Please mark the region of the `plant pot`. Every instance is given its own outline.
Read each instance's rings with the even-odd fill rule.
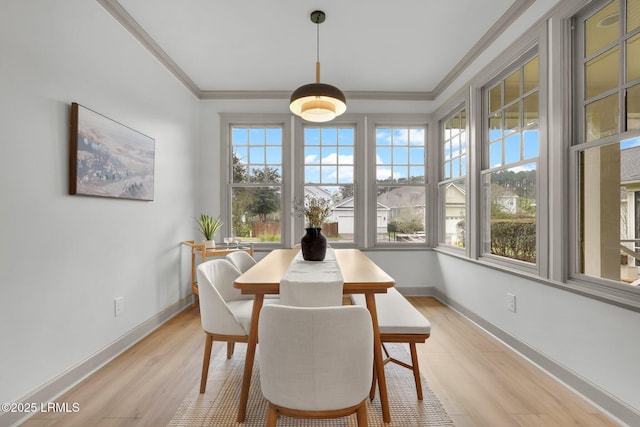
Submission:
[[[205,247],[205,249],[215,249],[216,245],[214,240],[206,240],[204,241]]]
[[[317,227],[306,228],[306,233],[301,240],[301,246],[303,259],[309,261],[323,261],[326,254],[327,240],[323,233],[321,228]]]

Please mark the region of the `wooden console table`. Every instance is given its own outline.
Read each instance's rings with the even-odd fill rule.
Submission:
[[[200,257],[200,262],[204,262],[208,257],[218,257],[225,256],[230,253],[238,251],[243,251],[248,253],[253,256],[254,253],[253,248],[253,244],[248,245],[250,246],[242,245],[235,247],[229,247],[225,244],[222,246],[215,245],[217,247],[205,249],[205,243],[197,243],[193,240],[181,241],[181,244],[191,247],[191,272],[192,292],[194,295],[193,305],[196,306],[198,295],[198,289],[196,271],[196,255]]]

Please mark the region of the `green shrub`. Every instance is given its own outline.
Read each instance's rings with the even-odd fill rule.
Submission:
[[[491,253],[497,255],[533,263],[536,263],[536,223],[531,221],[496,221],[491,224]]]

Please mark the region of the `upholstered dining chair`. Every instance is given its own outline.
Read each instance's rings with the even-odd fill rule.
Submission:
[[[316,307],[296,307],[281,305],[265,305],[260,313],[258,336],[259,344],[260,381],[263,394],[268,402],[267,426],[275,426],[279,415],[301,418],[337,418],[357,413],[358,426],[367,426],[366,403],[372,381],[373,347],[373,335],[371,318],[368,309],[358,306]]]
[[[200,389],[200,393],[205,393],[213,341],[227,342],[227,359],[232,358],[235,342],[248,342],[253,303],[253,295],[242,295],[239,289],[233,288],[233,281],[242,274],[231,262],[225,259],[215,259],[200,264],[197,268],[197,274],[199,291],[201,324],[206,335]],[[265,304],[277,303],[280,299],[275,298],[265,300]]]
[[[239,271],[243,273],[256,264],[256,259],[248,253],[244,251],[235,251],[237,252],[232,252],[226,255],[226,257]]]

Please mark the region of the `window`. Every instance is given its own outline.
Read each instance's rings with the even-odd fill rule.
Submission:
[[[323,233],[327,238],[329,243],[343,242],[354,243],[356,231],[356,219],[359,215],[354,185],[355,169],[355,127],[351,125],[339,126],[321,126],[303,125],[304,162],[304,195],[330,200],[330,217],[323,226]]]
[[[426,125],[393,125],[389,126],[376,124],[374,128],[375,137],[374,156],[372,162],[375,173],[375,194],[376,206],[369,205],[368,208],[376,211],[370,213],[369,218],[375,217],[375,244],[393,244],[406,245],[426,243],[426,212],[427,208],[426,187]]]
[[[273,114],[221,114],[222,158],[228,162],[222,173],[222,178],[228,185],[222,208],[225,231],[264,248],[294,246],[304,234],[304,219],[298,216],[293,208],[295,202],[301,202],[307,195],[327,199],[331,205],[329,219],[323,226],[323,231],[332,246],[372,247],[379,244],[391,248],[423,247],[427,245],[427,219],[426,119],[425,115],[369,116],[368,132],[364,131],[365,115],[345,115],[327,124],[309,123],[287,115]],[[365,144],[365,134],[370,135],[370,144]],[[290,132],[295,131],[295,146]]]
[[[251,242],[262,244],[282,245],[285,240],[283,233],[287,228],[282,215],[285,200],[291,200],[286,195],[288,171],[285,153],[289,144],[289,137],[283,122],[273,121],[265,124],[263,120],[251,120],[245,119],[236,121],[223,117],[223,137],[228,138],[227,150],[223,150],[229,166],[223,171],[223,176],[228,185],[228,193],[222,213],[225,226],[225,232]]]
[[[577,164],[578,173],[576,246],[574,271],[580,277],[590,281],[621,284],[636,284],[640,276],[640,108],[640,0],[615,0],[606,2],[598,2],[576,18],[577,28],[575,40],[577,82],[575,89],[575,103],[578,112],[573,151]]]
[[[484,115],[483,120],[483,165],[481,173],[482,219],[482,255],[499,256],[502,260],[521,261],[534,266],[537,261],[537,180],[540,141],[539,122],[539,61],[535,53],[529,53],[516,65],[508,70],[495,81],[486,86],[483,92]]]
[[[467,149],[466,110],[462,108],[441,122],[441,142],[440,146],[441,168],[441,179],[439,185],[440,222],[439,227],[440,232],[439,243],[450,246],[461,248],[465,248],[466,210],[466,190],[465,181],[467,173]]]

